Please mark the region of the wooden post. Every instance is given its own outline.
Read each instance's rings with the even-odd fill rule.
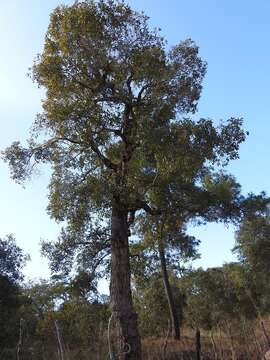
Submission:
[[[201,343],[200,330],[198,327],[196,330],[195,340],[196,348],[196,360],[201,360]]]
[[[213,331],[211,328],[210,335],[210,336],[213,348],[215,360],[218,359],[217,347],[215,341],[213,333]]]
[[[21,360],[22,359],[22,355],[23,339],[23,320],[21,317],[20,321],[19,330],[19,339],[17,347],[17,360]]]
[[[55,320],[55,326],[57,337],[59,349],[60,354],[60,358],[61,360],[65,360],[64,355],[64,348],[62,342],[60,331],[57,320]]]

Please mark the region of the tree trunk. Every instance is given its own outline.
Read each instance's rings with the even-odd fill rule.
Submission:
[[[122,360],[141,360],[141,343],[137,323],[137,315],[134,310],[132,300],[130,277],[129,245],[128,242],[129,232],[127,219],[128,215],[127,210],[122,208],[116,203],[112,207],[111,230],[111,279],[110,290],[112,309],[115,318],[118,324],[120,332],[121,349],[118,350],[120,354],[118,358]]]
[[[167,269],[165,254],[164,246],[161,238],[158,243],[159,257],[160,257],[161,271],[167,299],[170,312],[171,321],[173,329],[173,333],[174,339],[179,340],[180,340],[180,324],[175,304],[171,287],[169,280]]]

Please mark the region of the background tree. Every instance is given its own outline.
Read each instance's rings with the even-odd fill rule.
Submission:
[[[179,226],[179,219],[172,216],[169,218],[159,216],[151,217],[143,216],[140,222],[138,233],[142,239],[131,247],[132,263],[132,269],[134,273],[137,286],[141,287],[144,282],[152,284],[153,279],[157,277],[158,285],[162,278],[164,296],[167,300],[167,305],[169,312],[164,312],[163,315],[168,313],[172,332],[175,339],[180,339],[180,328],[182,320],[182,316],[181,301],[176,306],[176,300],[173,294],[173,287],[170,282],[170,273],[174,274],[173,276],[181,274],[185,268],[186,264],[197,257],[197,247],[199,243],[194,237],[187,235],[184,231],[184,226]],[[158,294],[163,300],[163,295]],[[159,285],[158,291],[162,290]],[[152,304],[151,308],[155,308]]]
[[[270,235],[269,200],[263,193],[261,197],[252,196],[247,205],[249,211],[247,213],[240,224],[236,233],[236,245],[233,251],[238,254],[239,259],[245,269],[247,279],[246,290],[248,293],[259,316],[266,312],[268,312],[270,295],[269,280],[269,274]]]
[[[32,135],[25,148],[17,141],[5,151],[4,158],[10,164],[13,178],[19,182],[28,179],[37,163],[50,162],[53,170],[50,184],[49,213],[54,219],[67,222],[66,231],[77,232],[78,241],[84,235],[93,216],[110,219],[111,229],[110,245],[111,261],[111,300],[113,313],[119,324],[122,342],[129,351],[122,350],[122,358],[140,360],[141,356],[140,338],[137,328],[137,317],[133,308],[130,284],[129,241],[129,228],[137,212],[143,210],[151,214],[160,213],[163,209],[155,209],[154,189],[171,180],[173,174],[183,160],[191,165],[193,152],[203,153],[202,160],[214,163],[237,158],[239,145],[245,138],[240,119],[232,118],[225,124],[215,128],[212,121],[208,119],[194,120],[182,118],[181,114],[195,112],[202,87],[201,83],[207,67],[198,55],[198,47],[189,39],[168,50],[164,40],[154,31],[149,30],[146,16],[133,11],[127,4],[109,1],[80,1],[71,6],[59,6],[52,14],[42,54],[38,56],[33,68],[33,79],[46,90],[46,97],[43,103],[43,112],[34,123]],[[212,145],[210,149],[207,140],[211,140]]]
[[[140,329],[144,337],[150,337],[155,336],[160,337],[167,336],[168,331],[172,326],[172,324],[167,322],[170,320],[170,310],[168,306],[168,302],[164,288],[163,280],[160,272],[156,272],[146,277],[136,277],[133,290],[135,307],[138,312]],[[182,312],[183,308],[182,303],[183,301],[177,281],[178,279],[172,276],[174,274],[169,273],[170,286],[173,296],[176,312],[177,310],[177,318],[182,319]]]
[[[217,173],[212,172],[210,167],[201,159],[201,161],[196,161],[201,154],[194,154],[193,164],[196,163],[198,168],[193,165],[193,172],[190,172],[190,167],[179,166],[178,170],[182,180],[186,174],[186,184],[172,178],[169,184],[169,189],[165,189],[161,192],[159,187],[156,192],[158,204],[157,207],[161,207],[160,202],[162,201],[163,209],[166,208],[166,211],[160,215],[152,216],[147,215],[141,216],[136,229],[141,238],[140,245],[136,244],[133,248],[136,255],[132,263],[138,274],[138,263],[141,264],[139,271],[142,272],[142,266],[154,267],[157,272],[159,267],[163,279],[164,287],[170,312],[170,316],[173,332],[175,339],[180,339],[180,327],[183,320],[179,316],[183,311],[177,311],[169,279],[168,270],[172,271],[177,275],[181,274],[185,263],[194,259],[198,256],[197,249],[200,242],[193,237],[186,234],[186,227],[189,222],[223,221],[224,223],[240,221],[241,215],[244,210],[242,206],[244,199],[240,192],[241,187],[233,177],[223,172]],[[145,261],[145,256],[152,257],[151,261]],[[147,272],[144,268],[144,276],[147,276]]]
[[[14,348],[18,341],[19,335],[19,325],[20,319],[19,314],[19,310],[21,303],[20,294],[18,286],[14,283],[10,281],[7,277],[0,276],[0,356],[5,359],[9,360],[13,359],[15,353]]]
[[[19,281],[23,279],[22,270],[28,257],[23,252],[21,248],[16,245],[16,241],[12,235],[9,235],[0,240],[0,357],[9,360],[14,358],[14,347],[18,340],[19,336],[19,328],[20,316],[19,311],[20,307],[23,302],[23,299],[20,294]]]
[[[245,292],[243,283],[236,286],[236,265],[231,264],[221,268],[211,268],[206,270],[200,269],[192,271],[180,280],[180,285],[185,295],[186,301],[186,320],[195,328],[199,327],[208,330],[213,330],[219,326],[224,327],[224,322],[240,321],[242,315],[254,317],[254,311],[248,312],[244,314],[244,309],[252,310],[252,305]],[[246,302],[248,306],[241,307]]]
[[[81,275],[76,277],[75,282],[47,281],[43,280],[36,283],[31,282],[26,284],[20,289],[21,295],[24,299],[19,308],[19,314],[23,321],[23,347],[22,352],[23,358],[40,360],[53,359],[59,355],[58,350],[58,340],[56,334],[56,322],[59,329],[64,355],[71,359],[88,359],[91,354],[95,354],[95,359],[107,356],[106,339],[106,332],[109,315],[109,306],[108,299],[101,297],[96,291],[89,296],[89,283],[81,280],[85,278]],[[80,279],[79,284],[78,288],[78,278]]]
[[[2,239],[0,237],[0,273],[1,277],[6,277],[9,281],[14,282],[21,280],[23,276],[21,271],[26,262],[29,257],[24,254],[22,249],[17,246],[15,239],[12,235],[8,235]]]
[[[61,279],[64,281],[74,283],[74,276],[70,274],[78,274],[77,282],[88,279],[89,287],[96,288],[98,280],[105,277],[108,279],[110,258],[110,235],[109,222],[106,218],[101,221],[96,220],[89,222],[87,229],[85,228],[78,230],[69,227],[62,230],[57,241],[43,241],[42,244],[41,251],[42,255],[48,258],[51,271],[55,279]]]

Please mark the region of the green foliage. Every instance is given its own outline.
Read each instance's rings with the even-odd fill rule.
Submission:
[[[216,327],[226,321],[232,322],[239,321],[243,318],[247,319],[251,318],[255,318],[257,314],[249,295],[249,288],[247,275],[245,270],[242,265],[235,263],[231,263],[219,268],[211,268],[206,270],[200,269],[194,270],[180,278],[180,287],[185,296],[186,300],[185,317],[187,322],[194,327],[200,327],[208,330]]]
[[[108,226],[96,220],[95,223],[90,222],[87,228],[80,229],[79,233],[70,226],[62,230],[57,241],[43,241],[41,252],[45,256],[50,260],[50,266],[53,273],[67,278],[72,271],[78,273],[86,271],[88,272],[88,276],[91,281],[93,286],[95,286],[94,282],[96,282],[99,277],[106,275],[108,266],[108,257],[110,249],[110,234]]]
[[[19,280],[23,277],[21,272],[22,268],[25,264],[25,262],[30,258],[24,254],[22,249],[17,246],[14,237],[11,235],[7,235],[4,239],[0,239],[0,276],[8,278],[12,282]]]
[[[141,331],[144,336],[162,336],[166,334],[169,328],[171,328],[170,315],[166,296],[165,295],[163,282],[160,273],[158,271],[147,278],[136,277],[135,284],[133,295],[134,297],[135,307],[139,317],[139,324]],[[180,317],[182,314],[182,298],[175,278],[173,276],[170,278],[177,311]]]
[[[73,6],[60,6],[52,13],[43,51],[36,59],[32,71],[33,80],[46,89],[46,97],[43,102],[43,111],[33,124],[32,135],[25,148],[18,141],[5,150],[3,156],[10,166],[13,178],[19,182],[26,181],[37,164],[47,162],[51,164],[53,172],[51,176],[48,212],[56,220],[66,222],[67,226],[60,236],[58,243],[45,245],[44,251],[52,262],[52,271],[58,271],[56,264],[61,264],[65,272],[69,271],[74,259],[85,259],[88,255],[92,262],[102,263],[108,253],[107,236],[89,242],[96,230],[95,221],[97,217],[107,223],[113,200],[127,209],[131,216],[142,209],[149,213],[166,210],[174,202],[173,212],[195,211],[189,199],[197,193],[200,199],[203,193],[196,185],[207,164],[225,163],[238,157],[238,147],[245,137],[241,119],[232,118],[225,124],[215,127],[211,119],[194,120],[181,115],[195,112],[202,88],[202,81],[206,71],[206,63],[199,57],[197,45],[188,39],[167,50],[166,43],[159,33],[149,29],[146,16],[133,11],[127,4],[109,1],[77,1]]]
[[[255,217],[244,219],[237,233],[236,239],[237,241],[237,246],[234,250],[238,250],[240,258],[244,263],[257,273],[261,275],[269,275],[269,266],[270,244],[270,224],[268,216],[253,216]]]
[[[102,304],[97,301],[90,303],[84,301],[78,302],[74,302],[70,301],[63,304],[57,313],[56,316],[59,321],[65,342],[69,344],[70,348],[78,348],[78,343],[80,343],[81,347],[90,350],[95,351],[99,344],[107,328],[108,321],[110,314],[108,304]]]
[[[182,272],[187,264],[198,257],[197,248],[200,242],[192,236],[186,235],[184,226],[178,218],[177,214],[174,216],[167,217],[165,221],[159,216],[142,216],[136,225],[135,232],[139,236],[130,247],[132,268],[135,275],[149,277],[154,273],[160,271],[160,264],[159,243],[162,242],[165,246],[165,255],[168,268],[178,274]]]
[[[3,322],[4,330],[2,332],[5,343],[3,350],[6,354],[8,350],[12,360],[16,358],[16,348],[19,337],[19,329],[20,317],[22,321],[23,346],[22,350],[23,358],[35,359],[39,360],[55,358],[57,354],[56,320],[58,324],[65,349],[77,359],[84,359],[89,358],[89,353],[100,351],[100,347],[105,340],[105,333],[110,313],[108,303],[108,299],[103,298],[97,294],[91,297],[84,295],[89,287],[89,283],[84,284],[84,274],[80,274],[73,283],[69,283],[42,281],[35,283],[29,283],[25,286],[21,288],[17,288],[17,301],[13,306],[9,297],[9,307],[12,311],[16,310],[16,313],[8,312],[4,313],[0,313],[2,320],[9,317],[8,324]],[[12,336],[7,344],[7,336],[8,330]]]
[[[239,259],[245,268],[248,275],[249,283],[249,295],[253,302],[256,308],[258,313],[268,313],[270,293],[269,282],[269,267],[270,241],[269,200],[263,195],[257,199],[253,196],[252,196],[248,204],[248,210],[236,233],[236,245],[233,251],[237,252]]]
[[[4,239],[0,239],[0,357],[8,360],[15,358],[14,347],[18,340],[20,316],[19,311],[21,305],[24,301],[20,293],[19,280],[22,280],[23,276],[21,271],[28,257],[24,255],[22,249],[17,246],[14,237],[11,235],[7,235]]]
[[[8,349],[12,349],[18,340],[19,332],[19,321],[20,319],[18,311],[21,304],[19,293],[19,287],[15,284],[5,276],[0,276],[0,350],[0,357],[2,353],[7,353]]]

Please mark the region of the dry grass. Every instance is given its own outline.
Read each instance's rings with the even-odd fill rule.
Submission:
[[[250,329],[243,329],[243,331],[233,334],[232,338],[224,331],[217,331],[212,334],[209,332],[202,332],[201,337],[201,359],[206,360],[258,360],[262,359],[264,354],[268,348],[268,345],[261,330],[257,328],[256,330]],[[170,340],[169,339],[165,356],[163,352],[164,339],[152,338],[144,339],[143,343],[144,355],[143,360],[190,360],[197,359],[196,355],[195,332],[190,329],[185,329],[180,341]]]
[[[259,322],[255,325],[238,326],[237,329],[232,330],[231,337],[225,325],[212,333],[204,331],[201,332],[201,360],[262,360],[264,354],[269,347],[266,336]],[[182,336],[180,341],[176,341],[168,338],[165,346],[165,337],[150,337],[143,339],[143,360],[191,360],[196,359],[195,331],[187,328],[182,331]],[[87,346],[78,345],[69,346],[63,337],[64,360],[108,360],[108,347],[106,330],[98,339],[97,337],[95,343],[91,343],[91,349]],[[24,345],[22,360],[60,360],[55,334],[52,334],[51,340],[46,343],[43,349],[40,345],[34,347],[32,341],[28,348],[25,343]],[[0,350],[0,360],[16,359],[15,352],[11,351],[9,355],[7,353],[2,355]],[[266,318],[264,321],[266,332],[270,334],[270,321]],[[117,352],[117,337],[114,335],[115,352]]]

